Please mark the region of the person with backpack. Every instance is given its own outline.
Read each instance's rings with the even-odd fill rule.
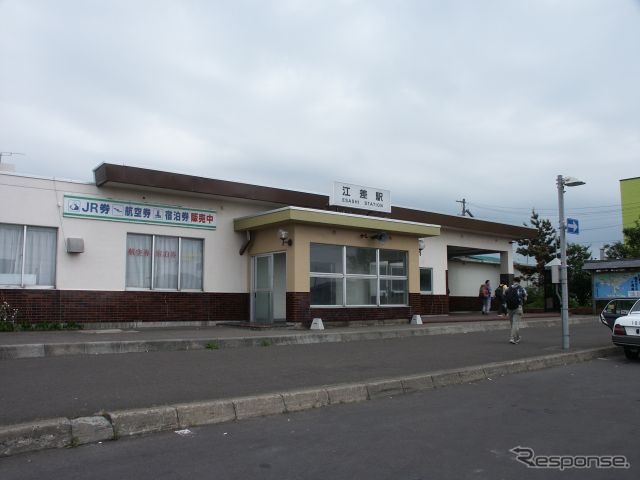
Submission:
[[[511,286],[506,291],[504,295],[508,314],[511,326],[510,338],[509,342],[512,344],[517,344],[520,342],[521,338],[519,334],[519,327],[523,312],[523,305],[527,298],[527,292],[520,284],[520,277],[515,277]]]
[[[491,308],[491,298],[492,290],[490,284],[490,280],[486,280],[480,287],[479,291],[479,295],[482,305],[482,314],[487,315]]]
[[[507,316],[507,310],[505,297],[505,293],[508,288],[506,284],[500,283],[498,287],[496,288],[495,293],[495,298],[498,305],[498,316],[503,317]]]

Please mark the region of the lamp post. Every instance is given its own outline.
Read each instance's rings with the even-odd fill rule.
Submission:
[[[568,291],[567,268],[566,237],[566,228],[564,212],[564,186],[570,187],[582,185],[586,183],[573,177],[564,177],[558,174],[557,178],[559,217],[560,242],[561,256],[560,272],[561,294],[561,301],[562,345],[562,350],[568,350],[570,345],[569,338],[568,305]]]

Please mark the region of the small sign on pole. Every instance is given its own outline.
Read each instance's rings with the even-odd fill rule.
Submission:
[[[567,218],[566,228],[566,232],[572,234],[579,234],[579,223],[577,219],[569,218]]]

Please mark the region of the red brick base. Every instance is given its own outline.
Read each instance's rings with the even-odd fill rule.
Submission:
[[[333,308],[309,307],[309,292],[287,292],[287,322],[299,322],[309,326],[313,318],[319,317],[325,322],[360,322],[390,320],[410,320],[414,314],[426,315],[448,314],[448,300],[446,296],[409,294],[409,305],[404,307],[359,307]]]
[[[85,291],[0,289],[0,302],[7,301],[12,308],[18,308],[17,321],[21,323],[60,322],[152,322],[209,321],[247,321],[249,317],[249,295],[245,293],[209,293],[118,291]]]
[[[7,301],[12,308],[18,308],[17,321],[21,323],[64,322],[92,323],[103,322],[132,322],[249,321],[249,293],[205,293],[130,291],[92,291],[0,289],[0,302]],[[287,321],[310,325],[313,318],[318,317],[327,322],[360,322],[390,320],[410,320],[413,315],[440,315],[449,313],[449,297],[442,295],[431,295],[409,294],[409,306],[397,307],[309,308],[309,292],[286,292],[286,309]]]

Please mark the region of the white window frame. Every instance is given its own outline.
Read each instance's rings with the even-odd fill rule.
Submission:
[[[22,236],[22,247],[20,273],[18,274],[0,274],[0,288],[47,289],[55,289],[55,280],[57,277],[57,254],[58,232],[57,228],[53,227],[40,226],[34,225],[18,224],[0,223],[0,225],[10,225],[22,227],[23,231]],[[54,284],[50,285],[39,285],[35,283],[25,283],[25,279],[27,275],[32,276],[36,275],[25,273],[25,267],[27,256],[26,252],[27,244],[27,232],[29,228],[36,228],[49,229],[55,233],[55,245],[53,251],[54,258],[52,259],[53,265],[53,274]],[[3,278],[7,277],[19,275],[20,279],[19,283],[4,283]]]
[[[371,247],[360,247],[341,245],[342,251],[342,273],[330,273],[310,272],[310,278],[330,278],[342,280],[342,295],[343,303],[333,305],[329,304],[325,305],[311,304],[309,308],[389,308],[406,307],[409,303],[395,304],[381,304],[380,299],[380,286],[381,280],[402,280],[406,282],[406,290],[405,292],[408,303],[409,292],[408,277],[408,256],[406,251],[402,250],[396,250],[405,254],[405,267],[406,275],[380,275],[380,248],[375,248],[376,254],[375,259],[376,265],[375,274],[351,274],[347,273],[346,255],[347,247],[356,248],[363,248],[371,249]],[[347,304],[347,279],[356,279],[375,280],[376,290],[376,304]]]
[[[204,291],[204,267],[205,263],[204,254],[204,239],[193,237],[183,237],[167,235],[127,232],[127,238],[129,234],[143,236],[152,237],[151,248],[151,285],[149,288],[139,287],[130,287],[126,285],[128,272],[125,269],[125,289],[133,291],[161,291],[174,292],[178,291],[183,292],[200,292]],[[155,288],[155,274],[156,262],[155,257],[156,237],[178,238],[178,249],[177,256],[178,260],[177,281],[177,288]],[[201,242],[202,248],[202,284],[200,289],[181,289],[181,282],[182,256],[182,239],[191,240],[197,240]],[[128,249],[128,241],[125,248],[125,253]]]

